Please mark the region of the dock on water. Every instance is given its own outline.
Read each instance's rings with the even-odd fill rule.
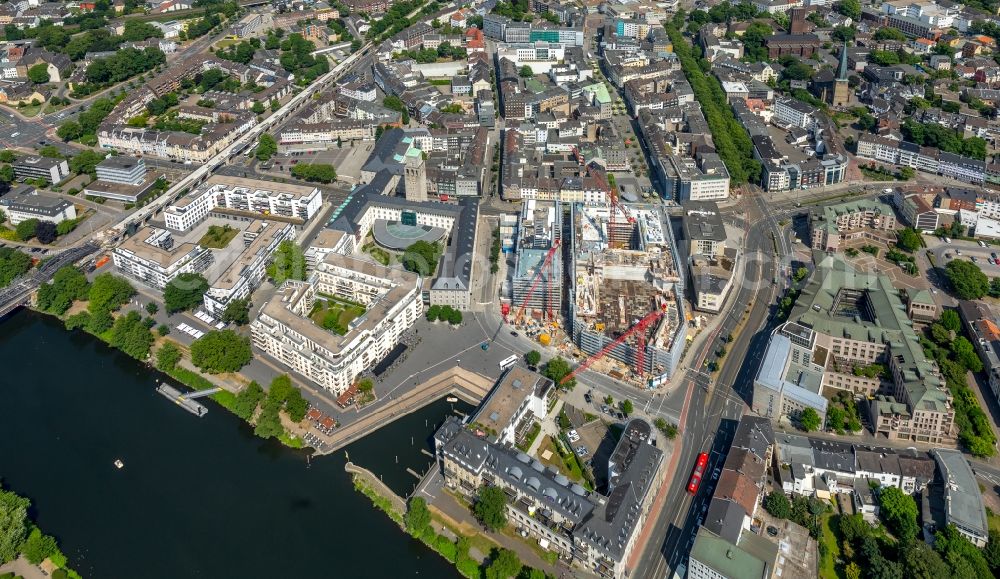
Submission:
[[[158,393],[171,400],[189,412],[201,418],[208,413],[208,408],[195,400],[199,398],[211,395],[222,389],[217,387],[206,390],[191,392],[182,392],[175,388],[165,383],[161,383],[156,389]]]

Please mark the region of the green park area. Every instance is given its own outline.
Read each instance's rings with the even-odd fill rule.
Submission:
[[[222,249],[226,247],[239,232],[239,230],[228,225],[221,226],[211,225],[205,235],[200,239],[199,244],[203,247],[213,249]]]
[[[346,334],[350,323],[355,319],[365,313],[366,309],[363,305],[332,296],[324,296],[316,302],[310,315],[310,319],[318,325],[341,336]]]

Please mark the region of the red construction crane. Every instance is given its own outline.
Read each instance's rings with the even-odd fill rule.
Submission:
[[[557,240],[546,254],[543,261],[535,273],[534,280],[521,305],[515,318],[515,323],[520,323],[529,300],[533,294],[542,278],[542,274],[551,262],[561,243]],[[549,305],[549,316],[552,317],[551,306],[551,302]]]
[[[616,339],[607,345],[598,352],[588,358],[559,382],[561,384],[565,383],[576,375],[590,367],[593,363],[602,358],[615,347],[628,339],[631,335],[644,330],[650,325],[656,322],[664,313],[661,309],[651,312]],[[642,352],[645,346],[645,338],[640,334],[639,344]],[[644,361],[644,352],[639,355],[640,364]],[[638,373],[642,373],[642,368],[640,365]]]

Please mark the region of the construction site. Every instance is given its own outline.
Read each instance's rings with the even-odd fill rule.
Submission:
[[[559,318],[562,311],[564,268],[562,256],[563,208],[562,203],[526,200],[522,205],[514,238],[515,263],[509,282],[511,287],[503,293],[511,296],[511,302],[504,311],[509,323],[521,329],[544,345],[559,345],[568,346],[568,338],[560,334]]]
[[[589,357],[584,364],[617,379],[653,387],[667,382],[674,372],[683,353],[685,329],[682,295],[684,284],[683,273],[667,218],[657,206],[625,206],[616,203],[609,207],[573,207],[571,227],[570,297],[568,327],[574,343]]]

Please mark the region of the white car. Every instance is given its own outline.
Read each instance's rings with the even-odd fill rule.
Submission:
[[[571,442],[575,442],[579,440],[579,436],[578,432],[574,429],[575,430],[570,430],[567,434],[568,437]]]

